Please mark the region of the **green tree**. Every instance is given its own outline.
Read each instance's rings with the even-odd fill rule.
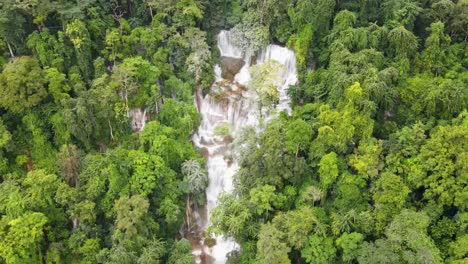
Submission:
[[[11,58],[15,58],[14,48],[18,48],[21,44],[22,39],[24,36],[24,28],[26,20],[20,13],[18,9],[13,0],[3,1],[0,11],[0,37],[6,44]]]
[[[466,114],[464,111],[458,118],[453,120],[452,125],[446,126],[438,126],[431,132],[431,137],[421,149],[417,159],[421,161],[420,168],[416,167],[415,173],[409,174],[409,180],[417,186],[425,186],[424,197],[429,200],[436,200],[441,205],[454,205],[460,208],[464,209],[467,203],[466,188],[466,167],[468,155],[466,155],[467,143],[466,139],[468,123],[466,118]]]
[[[154,239],[150,241],[146,247],[142,249],[142,254],[139,256],[137,264],[149,264],[153,263],[156,264],[163,263],[163,258],[166,252],[165,243],[165,242],[161,240]]]
[[[90,80],[92,76],[93,71],[91,62],[92,58],[91,49],[92,44],[89,32],[84,22],[78,19],[74,19],[71,23],[67,24],[66,29],[66,34],[72,43],[74,47],[78,66],[85,80]]]
[[[28,109],[37,105],[47,96],[47,92],[45,86],[44,74],[37,61],[33,58],[25,56],[13,59],[12,61],[5,66],[0,77],[0,106],[1,106],[15,113],[21,113]]]
[[[354,232],[352,233],[345,233],[340,237],[336,240],[336,243],[339,248],[341,248],[342,252],[342,259],[344,263],[350,263],[357,258],[358,254],[358,251],[363,241],[363,235],[359,233]]]
[[[244,15],[242,21],[239,23],[232,29],[233,37],[237,46],[241,47],[244,52],[256,52],[267,46],[269,39],[269,28],[257,21],[257,15],[253,12],[249,12]],[[266,11],[265,9],[261,9],[262,13]]]
[[[287,141],[285,142],[287,150],[291,153],[295,153],[296,156],[298,156],[299,151],[305,151],[309,149],[310,144],[310,140],[313,135],[313,131],[309,124],[301,119],[297,119],[293,121],[288,125],[285,135],[285,139]]]
[[[143,197],[139,195],[135,195],[130,197],[122,197],[115,202],[116,218],[116,226],[118,230],[124,232],[127,237],[133,237],[138,234],[139,229],[141,229],[144,224],[144,217],[148,214],[149,202]]]
[[[280,84],[279,81],[280,81],[279,77],[284,72],[284,67],[273,59],[262,64],[254,66],[249,69],[251,75],[251,79],[248,85],[249,89],[252,89],[257,95],[259,99],[259,106],[261,110],[263,106],[264,107],[268,107],[274,104],[276,104],[279,98],[279,93],[278,88]]]
[[[273,211],[273,207],[272,206],[275,202],[277,199],[275,192],[276,187],[269,185],[264,185],[264,186],[251,189],[250,194],[250,202],[255,206],[257,214],[261,215],[261,214],[265,213],[268,218],[268,212]]]
[[[376,182],[375,189],[373,193],[373,197],[375,204],[375,209],[377,224],[377,230],[380,231],[384,228],[394,215],[398,214],[403,207],[406,202],[407,197],[411,190],[406,186],[401,178],[391,173],[384,172]]]
[[[62,176],[63,176],[65,180],[71,187],[75,187],[77,185],[79,176],[82,158],[82,154],[78,148],[74,145],[63,145],[60,149],[58,156],[57,162],[60,168],[60,172]]]
[[[182,239],[176,243],[170,255],[167,263],[172,264],[191,264],[195,262],[194,258],[191,254],[191,246],[190,242],[186,239]]]
[[[210,65],[211,55],[209,47],[206,42],[206,33],[202,31],[197,28],[189,28],[185,33],[184,37],[188,39],[189,45],[191,52],[187,58],[186,61],[188,71],[193,75],[196,82],[198,83],[201,81],[203,72],[208,70]]]
[[[258,251],[257,260],[260,263],[264,263],[287,264],[291,262],[287,254],[292,250],[286,243],[282,242],[285,235],[274,226],[270,224],[264,224],[261,228],[259,234],[259,238],[257,244],[257,253]]]
[[[308,240],[308,244],[301,252],[301,256],[305,259],[307,263],[317,263],[322,264],[333,263],[334,257],[335,259],[336,249],[333,244],[333,239],[330,237],[326,237],[315,235],[310,235]]]
[[[372,243],[364,242],[361,248],[358,252],[359,255],[357,259],[358,263],[369,264],[378,263],[376,264],[393,263],[399,263],[402,261],[399,255],[392,250],[392,244],[388,241],[383,239],[379,239]]]
[[[321,158],[319,166],[319,174],[322,185],[323,190],[326,191],[329,187],[330,185],[334,183],[339,173],[339,171],[337,161],[337,157],[336,153],[332,152],[330,153],[325,155]]]
[[[284,213],[277,214],[273,220],[273,224],[284,233],[284,240],[287,241],[288,245],[296,249],[301,250],[307,246],[308,236],[309,234],[314,233],[318,235],[324,235],[328,232],[328,228],[326,216],[324,216],[324,212],[319,209],[315,209],[308,206],[303,206],[303,207]]]
[[[183,162],[182,165],[182,172],[188,179],[189,189],[190,193],[197,194],[195,193],[200,193],[204,191],[208,184],[208,177],[207,172],[203,169],[198,161],[194,160],[188,160]]]
[[[112,81],[116,83],[118,91],[122,93],[125,100],[125,104],[128,110],[131,107],[142,107],[148,102],[152,94],[152,90],[156,89],[154,84],[158,76],[158,70],[146,60],[140,57],[134,58],[126,58],[122,63],[115,66],[111,78]]]
[[[252,235],[256,234],[258,231],[253,221],[253,212],[250,211],[246,201],[242,199],[237,199],[233,194],[225,194],[220,197],[217,207],[213,209],[211,217],[211,225],[209,230],[217,234],[223,234],[231,236],[239,240],[244,236],[246,231]]]
[[[43,261],[43,250],[44,234],[48,220],[44,214],[36,212],[31,212],[14,219],[10,219],[4,216],[0,221],[0,256],[8,263],[37,263]]]
[[[70,98],[69,92],[71,91],[71,87],[67,84],[66,74],[61,73],[55,68],[47,68],[45,71],[45,80],[47,81],[48,85],[48,89],[49,93],[53,96],[55,102],[58,103],[63,99],[67,99]]]
[[[425,42],[425,48],[421,55],[421,69],[424,71],[430,72],[436,76],[443,75],[446,67],[449,62],[447,59],[448,55],[447,53],[451,40],[449,36],[445,34],[444,29],[444,23],[440,22],[431,23],[430,30],[430,34]]]
[[[404,262],[413,262],[411,261],[423,262],[442,263],[439,251],[432,240],[427,233],[427,229],[430,220],[428,216],[423,213],[416,212],[404,209],[400,214],[396,215],[393,221],[386,229],[385,233],[389,241],[393,244],[397,245],[398,252]]]

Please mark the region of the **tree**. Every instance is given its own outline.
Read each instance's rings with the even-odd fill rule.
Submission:
[[[55,172],[56,170],[55,157],[56,159],[56,151],[53,146],[49,140],[49,134],[46,126],[46,122],[40,118],[40,116],[36,111],[36,113],[29,111],[22,119],[24,126],[26,129],[26,136],[30,137],[26,144],[25,143],[26,153],[30,157],[29,164],[29,171],[33,168],[40,169],[45,169],[49,171]]]
[[[69,64],[73,55],[73,47],[68,46],[64,43],[64,39],[63,32],[58,32],[57,37],[53,34],[47,29],[45,29],[41,32],[34,32],[29,35],[26,42],[27,47],[31,50],[35,58],[37,58],[43,68],[47,68],[48,67],[57,69],[60,73],[65,72],[65,66]]]
[[[156,239],[154,239],[150,241],[146,247],[142,249],[142,253],[138,259],[138,264],[152,264],[150,263],[158,264],[163,262],[162,260],[166,252],[165,243],[164,241]]]
[[[307,263],[315,263],[322,264],[333,263],[334,257],[335,259],[336,249],[333,245],[333,241],[331,237],[325,237],[313,234],[309,236],[308,244],[301,252],[301,256],[305,259]]]
[[[319,106],[318,124],[318,136],[311,142],[309,154],[309,158],[313,161],[312,165],[316,166],[318,162],[326,153],[333,152],[340,154],[345,153],[361,140],[366,140],[370,138],[373,130],[373,122],[370,115],[375,105],[367,99],[368,93],[362,89],[359,83],[355,83],[345,90],[345,94],[335,109],[328,104]]]
[[[325,155],[321,158],[319,166],[319,171],[320,179],[322,183],[322,187],[325,192],[328,189],[330,185],[334,183],[339,173],[339,171],[337,163],[337,157],[336,153],[332,152],[330,153]]]
[[[253,12],[249,12],[244,15],[242,21],[235,26],[232,30],[233,37],[236,44],[238,46],[247,54],[252,54],[260,50],[266,46],[268,42],[269,38],[269,28],[256,21],[256,16]],[[261,12],[266,12],[263,8]]]
[[[394,52],[393,54],[398,57],[408,57],[415,53],[418,46],[418,39],[413,33],[402,26],[399,26],[389,31],[388,38],[390,46]]]
[[[424,71],[430,72],[436,76],[443,75],[445,71],[446,66],[449,62],[447,58],[447,53],[451,40],[449,36],[445,34],[444,29],[444,23],[439,21],[431,24],[430,30],[430,34],[425,42],[425,48],[421,55],[421,69]]]
[[[131,107],[141,107],[148,103],[152,93],[152,90],[156,89],[155,82],[159,74],[156,68],[148,61],[140,57],[136,57],[134,58],[127,58],[120,64],[118,64],[114,67],[111,79],[117,86],[118,92],[122,93],[125,100],[125,104],[128,110]]]
[[[132,173],[129,180],[130,190],[133,194],[138,194],[143,196],[147,196],[156,190],[165,193],[174,188],[175,174],[171,169],[167,167],[165,162],[161,157],[138,150],[132,150],[128,152],[128,157],[132,164]]]
[[[359,255],[357,259],[359,263],[368,264],[372,264],[399,263],[402,261],[399,255],[392,250],[392,244],[388,241],[383,239],[379,239],[372,243],[364,242],[358,252]]]
[[[48,95],[44,85],[45,84],[43,72],[36,59],[25,56],[16,58],[6,65],[0,76],[0,106],[1,106],[15,113],[21,113],[28,109],[37,105]]]
[[[223,234],[234,237],[237,241],[238,240],[245,236],[245,233],[253,235],[257,233],[256,224],[253,220],[253,212],[250,211],[248,205],[244,199],[237,199],[233,194],[224,194],[219,199],[217,207],[213,209],[210,221],[212,221],[208,231],[218,234]]]
[[[149,202],[143,197],[139,195],[135,195],[130,197],[122,197],[115,202],[116,218],[116,225],[117,229],[125,233],[126,236],[130,238],[138,234],[139,230],[141,229],[144,224],[144,219],[148,212]]]
[[[204,191],[208,184],[208,177],[207,172],[203,169],[198,161],[194,160],[187,160],[182,163],[182,172],[188,179],[189,189],[190,193],[194,194],[199,193]]]
[[[250,194],[250,203],[251,203],[255,206],[257,214],[261,215],[265,212],[268,219],[268,212],[273,210],[272,204],[273,205],[277,199],[275,192],[276,187],[269,185],[264,185],[264,186],[251,189]]]
[[[451,79],[439,77],[431,78],[426,75],[418,75],[407,79],[406,84],[399,88],[400,98],[408,108],[408,114],[404,113],[405,110],[400,110],[410,119],[414,119],[420,116],[430,117],[435,116],[439,118],[449,119],[454,117],[463,111],[467,104],[466,86],[463,86],[463,79],[462,75],[457,78]]]
[[[182,239],[176,243],[170,255],[167,263],[172,264],[191,264],[195,262],[194,258],[191,254],[191,246],[190,242],[186,239]]]
[[[60,172],[64,177],[66,181],[71,187],[75,187],[77,185],[81,164],[82,157],[79,149],[74,145],[63,145],[60,149],[58,156],[58,160],[57,162],[60,168]]]
[[[258,253],[257,258],[257,262],[267,264],[267,263],[282,264],[288,264],[292,262],[289,260],[288,253],[292,250],[286,243],[282,242],[284,237],[284,234],[271,224],[264,224],[261,228],[259,234],[259,238],[257,244],[257,251]]]
[[[208,70],[210,65],[211,55],[210,49],[206,42],[206,32],[201,31],[197,28],[190,28],[184,33],[184,37],[187,38],[191,52],[189,56],[187,57],[186,62],[188,70],[194,77],[195,80],[198,84],[201,81],[203,72]]]
[[[468,240],[468,234],[467,236],[466,234],[459,237],[454,241],[450,243],[449,248],[450,253],[451,253],[449,258],[448,258],[451,263],[460,263],[460,264],[466,261],[466,256],[468,252],[467,244]]]
[[[314,204],[322,199],[323,195],[322,189],[315,186],[308,186],[303,195],[303,198],[305,202],[311,202]]]
[[[43,261],[43,252],[44,232],[47,227],[46,225],[48,221],[47,217],[44,214],[36,212],[29,212],[17,218],[10,219],[4,215],[0,221],[0,255],[7,263],[37,263]]]
[[[465,111],[457,118],[452,121],[452,125],[446,126],[438,126],[431,132],[431,137],[421,149],[417,159],[421,161],[420,166],[416,167],[415,173],[409,174],[409,180],[417,186],[425,186],[424,198],[437,201],[440,206],[445,205],[453,205],[462,209],[466,208],[467,203],[466,190],[467,186],[466,184],[465,175],[467,160],[466,150],[468,146],[466,141],[468,124]]]
[[[58,177],[53,174],[47,174],[45,170],[35,170],[30,172],[29,172],[23,182],[23,186],[27,187],[26,197],[26,202],[28,206],[31,210],[38,211],[47,212],[52,211],[55,206],[54,198],[58,187]],[[51,221],[56,220],[54,219],[50,219]]]
[[[24,25],[26,20],[20,13],[17,7],[12,0],[8,0],[3,2],[0,11],[0,38],[5,41],[11,58],[15,58],[14,49],[15,47],[18,48],[24,35]]]
[[[313,136],[313,132],[309,124],[301,119],[296,119],[289,124],[286,130],[285,137],[286,142],[285,142],[287,150],[291,153],[295,153],[297,158],[299,151],[305,151],[309,149],[310,141],[311,137]]]
[[[377,224],[377,231],[382,230],[387,224],[390,220],[392,216],[398,214],[403,207],[406,201],[407,197],[411,190],[406,186],[401,178],[391,173],[384,172],[376,182],[376,184],[373,196],[375,204],[375,209]]]
[[[288,46],[292,46],[296,52],[296,56],[298,60],[298,65],[302,67],[306,67],[306,60],[310,55],[311,44],[313,37],[313,28],[311,24],[307,24],[298,34],[291,36],[288,42]]]
[[[90,80],[92,76],[93,71],[91,62],[92,58],[91,49],[91,41],[89,32],[84,23],[78,19],[74,19],[71,23],[67,24],[66,29],[66,34],[72,43],[75,49],[78,65],[83,76],[86,80]]]
[[[47,81],[48,85],[48,89],[49,93],[53,96],[55,103],[59,103],[61,100],[70,98],[69,92],[71,91],[71,87],[67,84],[66,74],[61,73],[55,68],[48,68],[46,69],[45,70],[45,80]]]
[[[328,229],[326,216],[324,216],[324,212],[320,210],[322,208],[312,208],[308,206],[303,206],[303,207],[284,213],[277,214],[273,220],[273,224],[284,233],[284,239],[290,247],[300,250],[307,247],[308,235],[312,233],[323,236],[327,233]]]
[[[383,148],[383,141],[372,138],[366,141],[361,141],[357,149],[355,149],[355,153],[348,156],[349,158],[348,164],[360,175],[365,178],[374,178],[378,176],[379,172],[383,169],[384,165],[382,154]]]
[[[253,66],[249,70],[251,75],[251,79],[248,85],[249,89],[252,89],[257,95],[260,102],[259,106],[261,110],[262,107],[268,107],[274,104],[276,104],[279,98],[279,93],[278,88],[280,84],[279,81],[280,81],[279,76],[281,76],[284,70],[283,66],[274,60],[270,60],[262,64]]]
[[[341,248],[342,252],[343,252],[342,257],[343,262],[348,263],[350,263],[357,258],[358,254],[358,251],[361,246],[361,244],[363,241],[363,235],[359,233],[354,232],[352,233],[345,233],[339,238],[336,241],[337,246]]]
[[[393,221],[386,229],[385,233],[389,241],[393,244],[397,245],[396,249],[398,249],[397,253],[399,253],[403,262],[410,262],[416,260],[419,262],[442,263],[439,251],[432,240],[427,233],[427,229],[430,220],[428,216],[423,213],[416,212],[405,209],[400,214],[396,215]]]
[[[338,211],[337,213],[333,212],[331,216],[332,220],[333,220],[332,223],[331,227],[334,234],[334,235],[338,235],[344,233],[348,233],[356,229],[356,226],[359,219],[359,216],[354,208],[347,212],[342,212]]]

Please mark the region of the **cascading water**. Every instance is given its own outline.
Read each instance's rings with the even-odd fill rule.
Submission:
[[[141,132],[144,128],[146,124],[146,122],[148,118],[146,109],[143,110],[139,108],[133,108],[135,109],[131,109],[128,111],[128,115],[131,121],[131,126],[133,131],[137,132]]]
[[[210,215],[212,210],[217,204],[220,195],[224,192],[229,193],[233,191],[233,176],[239,168],[236,160],[232,158],[232,143],[242,128],[248,126],[259,126],[259,116],[255,94],[245,89],[250,79],[249,71],[251,52],[243,52],[234,45],[230,31],[222,31],[218,36],[218,47],[222,57],[226,57],[242,59],[245,63],[235,76],[232,81],[221,78],[221,69],[220,65],[215,65],[216,81],[209,94],[204,97],[198,92],[196,98],[196,103],[203,119],[197,133],[193,138],[194,144],[206,154],[209,179],[209,185],[206,191],[206,207],[195,212],[194,217],[197,221],[197,226],[201,239],[194,246],[193,253],[197,258],[198,263],[202,262],[201,255],[205,255],[205,263],[225,263],[229,252],[239,249],[239,245],[230,237],[215,236],[216,244],[210,247],[204,245],[203,233],[210,224]],[[279,101],[276,106],[277,112],[282,111],[291,112],[290,105],[290,100],[287,95],[288,88],[297,82],[297,73],[295,56],[294,52],[286,48],[275,45],[270,45],[258,54],[256,63],[261,64],[273,59],[285,66],[279,79]],[[228,129],[230,133],[219,133],[221,126]],[[272,117],[267,116],[266,120]]]

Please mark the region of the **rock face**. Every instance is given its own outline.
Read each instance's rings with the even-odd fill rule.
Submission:
[[[241,70],[245,63],[242,59],[236,58],[226,57],[222,56],[220,61],[220,65],[222,72],[222,78],[231,81],[233,81],[236,74]]]

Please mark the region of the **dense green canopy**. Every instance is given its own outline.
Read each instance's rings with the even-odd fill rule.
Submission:
[[[0,263],[194,263],[190,242],[178,234],[188,222],[186,210],[205,204],[204,191],[208,183],[204,157],[189,141],[201,121],[192,96],[198,88],[207,94],[214,79],[214,65],[218,60],[216,37],[220,30],[231,28],[238,46],[256,51],[273,42],[295,50],[300,81],[288,90],[292,101],[292,116],[282,113],[259,129],[248,127],[235,140],[235,154],[240,166],[234,178],[235,192],[222,196],[212,215],[210,231],[234,237],[242,249],[228,259],[230,263],[466,263],[468,259],[468,70],[468,2],[463,0],[81,0],[1,0],[0,8]],[[251,68],[252,79],[248,86],[258,94],[262,108],[278,101],[277,76],[284,69],[273,61]],[[130,111],[146,110],[147,122],[143,131],[133,132]],[[229,127],[219,127],[219,134],[226,135]]]

